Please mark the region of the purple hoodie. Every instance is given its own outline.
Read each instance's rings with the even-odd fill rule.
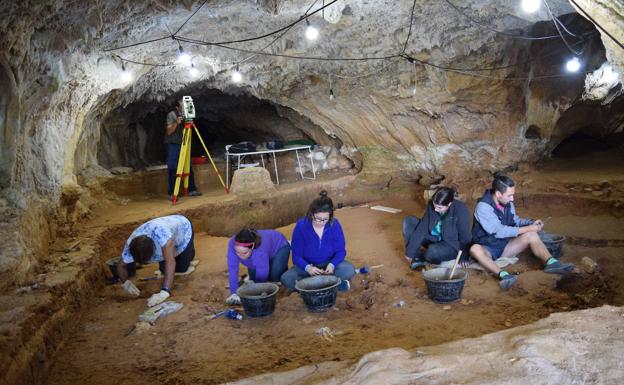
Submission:
[[[276,254],[279,249],[288,244],[287,240],[283,234],[275,230],[256,230],[261,240],[259,247],[253,249],[250,257],[245,260],[239,258],[235,251],[235,235],[230,239],[228,243],[227,259],[230,293],[235,293],[238,288],[238,271],[239,263],[249,268],[255,269],[256,273],[255,282],[265,282],[269,275],[270,259]]]

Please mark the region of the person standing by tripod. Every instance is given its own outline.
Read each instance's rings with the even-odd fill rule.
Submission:
[[[170,201],[173,194],[176,180],[176,174],[181,148],[182,142],[184,121],[183,112],[183,103],[181,99],[178,99],[173,106],[173,110],[169,112],[166,118],[166,130],[164,142],[167,147],[168,188],[168,194]],[[203,195],[197,189],[195,184],[193,171],[191,166],[189,178],[189,196],[196,196]]]

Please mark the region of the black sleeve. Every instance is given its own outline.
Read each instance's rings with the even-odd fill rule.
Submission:
[[[460,260],[467,261],[469,257],[469,248],[471,244],[470,217],[470,212],[468,208],[462,203],[458,207],[458,213],[457,211],[458,220],[457,222],[459,238],[459,246],[462,251],[462,256]]]

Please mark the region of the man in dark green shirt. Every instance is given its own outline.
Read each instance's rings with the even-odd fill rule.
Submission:
[[[166,118],[166,131],[164,141],[167,147],[168,186],[168,194],[171,199],[175,184],[177,167],[181,148],[184,122],[183,113],[183,106],[181,98],[173,106],[174,110],[170,111]],[[194,178],[194,174],[191,166],[189,180],[189,196],[197,196],[202,194],[196,188]]]

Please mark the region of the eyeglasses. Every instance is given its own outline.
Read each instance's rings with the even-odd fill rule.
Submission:
[[[327,218],[319,218],[315,216],[314,215],[313,220],[316,222],[323,223],[328,222],[330,218],[329,217]]]

